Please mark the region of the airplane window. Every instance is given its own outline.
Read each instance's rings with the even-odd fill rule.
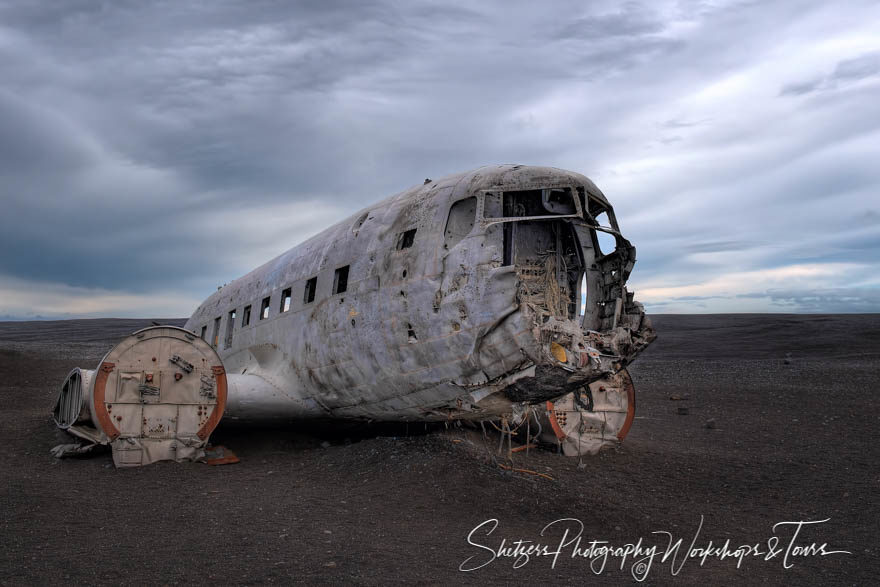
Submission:
[[[235,308],[229,312],[226,327],[225,344],[225,348],[230,348],[232,345],[234,325],[236,314]]]
[[[414,243],[414,239],[417,229],[413,229],[405,231],[398,236],[397,245],[397,250],[400,250],[412,247]]]
[[[616,240],[613,235],[600,231],[595,231],[598,247],[601,254],[608,254],[615,251],[616,246]],[[603,211],[594,218],[600,226],[611,227],[611,224],[607,212]]]
[[[451,249],[466,236],[470,233],[473,228],[475,220],[477,200],[474,196],[455,202],[451,207],[448,218],[445,231],[445,245],[447,249]]]
[[[553,188],[503,192],[502,198],[500,207],[495,194],[487,194],[484,207],[484,218],[522,218],[556,216],[571,216],[577,213],[572,193],[570,188]]]
[[[271,296],[263,299],[261,304],[260,317],[260,321],[269,317],[269,308]]]
[[[553,214],[567,215],[576,213],[575,205],[569,187],[562,189],[547,189],[541,190],[542,196],[542,203],[545,210]]]
[[[304,294],[304,303],[308,304],[314,301],[315,297],[317,276],[312,278],[308,279],[305,285]]]
[[[219,331],[220,327],[221,317],[217,317],[214,321],[212,336],[212,346],[216,348],[218,346],[219,338]]]
[[[347,290],[347,286],[349,271],[349,266],[345,266],[335,270],[334,281],[333,294],[343,293]]]
[[[251,305],[244,306],[242,317],[242,322],[241,326],[243,327],[249,325],[250,318],[251,314]]]
[[[206,339],[207,325],[204,326],[203,327],[202,325],[200,338],[203,340],[205,340]]]
[[[288,288],[283,290],[281,299],[280,312],[282,313],[287,311],[290,309],[292,288]]]

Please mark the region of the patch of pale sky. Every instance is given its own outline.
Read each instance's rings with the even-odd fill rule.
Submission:
[[[180,317],[184,308],[193,308],[201,301],[200,297],[175,291],[162,291],[138,294],[95,288],[74,287],[56,283],[45,283],[0,276],[0,299],[2,303],[0,314],[3,318],[15,317],[19,319],[89,317],[156,317],[173,318]]]

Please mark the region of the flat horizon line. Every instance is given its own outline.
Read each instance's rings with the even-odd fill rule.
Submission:
[[[685,313],[646,313],[647,317],[672,316],[806,316],[856,316],[861,315],[868,316],[880,314],[880,312],[855,312],[721,312],[705,313],[701,312]],[[112,316],[100,317],[74,317],[68,318],[46,317],[24,317],[20,318],[5,316],[0,319],[0,324],[7,323],[38,322],[64,322],[110,320],[121,321],[141,321],[172,322],[187,321],[189,317],[166,318],[144,317],[116,317]]]

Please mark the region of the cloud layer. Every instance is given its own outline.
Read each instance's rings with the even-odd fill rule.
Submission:
[[[185,315],[215,289],[358,208],[423,180],[492,163],[516,162],[569,168],[592,177],[614,204],[623,230],[640,251],[631,284],[650,311],[880,311],[880,197],[880,35],[877,3],[789,2],[555,3],[552,10],[536,3],[289,3],[264,0],[245,2],[0,2],[0,247],[0,317]]]

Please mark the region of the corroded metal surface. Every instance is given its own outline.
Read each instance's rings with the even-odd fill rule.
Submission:
[[[230,416],[244,419],[330,417],[392,420],[523,419],[528,413],[598,381],[614,379],[655,336],[650,322],[625,285],[635,260],[635,248],[621,235],[612,207],[596,186],[583,175],[553,168],[507,165],[482,168],[418,185],[364,209],[215,292],[194,313],[185,326],[215,346],[229,375]],[[598,437],[609,442],[618,435],[603,431]]]
[[[105,355],[96,371],[72,370],[61,388],[54,413],[56,423],[74,435],[94,444],[110,444],[116,466],[137,466],[160,460],[194,460],[202,457],[208,437],[222,417],[226,401],[227,388],[225,371],[216,353],[209,345],[186,330],[168,326],[142,329],[125,338]],[[77,453],[79,449],[59,451]]]

